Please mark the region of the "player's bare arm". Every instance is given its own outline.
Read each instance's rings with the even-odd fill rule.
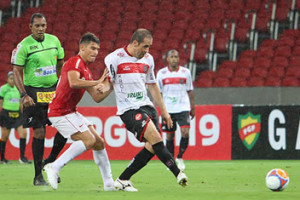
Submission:
[[[160,109],[161,111],[161,115],[163,119],[166,123],[168,127],[169,128],[173,127],[173,122],[171,118],[171,117],[167,111],[162,99],[158,86],[155,82],[154,84],[148,84],[148,87],[151,94],[153,98]]]
[[[56,67],[57,71],[58,74],[61,75],[61,69],[64,63],[64,62],[63,58],[62,60],[58,60],[57,63]]]
[[[24,85],[22,78],[23,71],[23,67],[18,66],[14,65],[13,66],[13,72],[14,80],[15,84],[21,95],[22,101],[24,106],[27,107],[35,105],[35,104],[32,98],[28,95],[26,93]]]
[[[190,91],[188,91],[188,93],[190,101],[191,108],[190,115],[192,119],[194,118],[195,114],[195,107],[194,94],[192,90]]]
[[[72,89],[79,89],[91,87],[95,86],[100,83],[99,82],[99,81],[88,80],[84,80],[80,79],[80,74],[79,72],[74,70],[70,70],[69,72],[68,70],[68,78],[69,84]]]

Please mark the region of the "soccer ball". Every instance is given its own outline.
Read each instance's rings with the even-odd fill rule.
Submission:
[[[273,191],[280,191],[284,189],[288,186],[289,182],[289,177],[287,173],[284,170],[280,169],[271,169],[273,170],[269,171],[266,177],[266,184],[269,189]]]

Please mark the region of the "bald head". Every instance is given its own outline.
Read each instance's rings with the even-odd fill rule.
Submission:
[[[134,43],[132,42],[136,40],[138,43],[139,44],[143,42],[145,38],[153,39],[152,38],[152,34],[149,30],[141,28],[139,29],[137,29],[132,36],[131,41],[130,39],[130,44]]]

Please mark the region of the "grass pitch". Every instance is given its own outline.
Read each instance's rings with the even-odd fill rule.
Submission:
[[[59,200],[70,200],[85,199],[90,200],[94,199],[101,200],[175,200],[221,199],[223,200],[248,199],[262,200],[273,199],[299,199],[300,195],[300,161],[287,160],[275,161],[266,160],[244,161],[185,161],[187,167],[186,172],[189,178],[189,186],[183,188],[177,184],[176,180],[170,171],[167,171],[165,166],[156,160],[150,162],[147,166],[135,175],[131,179],[139,192],[133,193],[119,191],[113,192],[103,192],[102,181],[99,171],[93,161],[71,161],[68,165],[64,167],[60,174],[62,180],[57,191],[52,190],[50,186],[36,187],[32,186],[33,178],[33,164],[29,165],[22,165],[15,161],[8,165],[0,164],[0,200],[4,199],[11,200],[15,199],[22,200],[40,200],[44,199]],[[290,182],[288,188],[281,192],[273,192],[266,188],[265,183],[265,177],[268,171],[273,168],[281,168],[287,171],[290,177]],[[114,178],[117,178],[129,163],[129,161],[111,161]]]

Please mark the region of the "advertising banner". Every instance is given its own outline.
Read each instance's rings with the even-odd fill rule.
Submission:
[[[299,122],[300,106],[233,106],[232,135],[232,159],[300,159],[300,137]]]
[[[232,109],[231,105],[217,105],[215,106],[196,106],[196,117],[191,121],[189,146],[183,158],[187,160],[231,160],[231,128],[232,120],[231,122]],[[133,134],[127,131],[119,116],[116,116],[116,107],[79,107],[78,111],[84,115],[89,120],[93,123],[98,133],[105,139],[106,147],[110,160],[130,160],[143,148],[144,144],[136,140]],[[19,138],[17,133],[12,129],[6,148],[6,158],[9,160],[15,160],[19,159]],[[45,152],[44,157],[47,157],[50,153],[56,131],[53,127],[46,127]],[[27,141],[26,156],[32,160],[32,153],[31,149],[32,139],[32,130],[27,129],[28,134]],[[178,126],[175,138],[175,157],[177,154],[181,136]],[[93,159],[92,151],[88,151],[76,158],[82,160]],[[63,151],[68,147],[72,141],[68,141]],[[163,139],[167,136],[163,133]]]

